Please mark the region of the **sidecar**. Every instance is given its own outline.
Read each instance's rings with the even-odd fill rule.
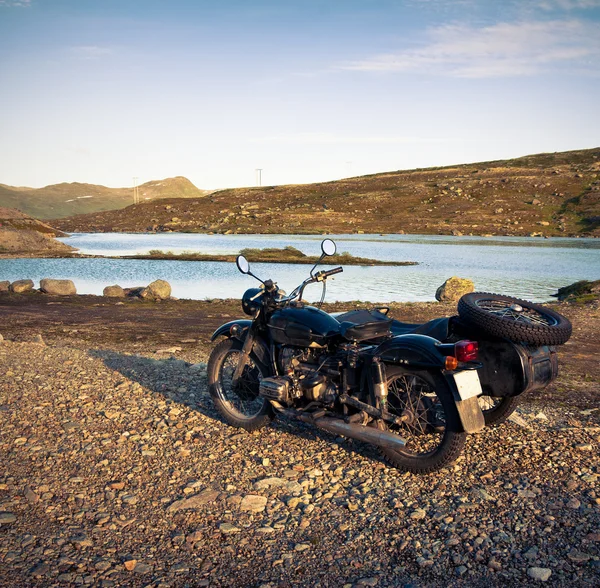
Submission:
[[[486,320],[473,320],[472,315],[460,310],[465,307],[459,302],[459,315],[435,319],[422,324],[407,323],[393,319],[390,326],[390,337],[397,337],[412,334],[427,335],[443,343],[452,343],[465,339],[478,341],[478,361],[482,364],[478,372],[483,394],[480,402],[487,425],[503,422],[515,410],[520,394],[547,387],[558,376],[558,358],[556,345],[566,342],[571,333],[571,326],[567,319],[549,309],[513,298],[472,293],[476,300],[493,300],[496,306],[482,315]],[[389,308],[379,307],[369,310],[361,309],[335,315],[338,321],[367,322],[387,315]],[[495,321],[490,328],[489,313]],[[374,340],[369,343],[380,343],[382,340]],[[527,305],[527,315],[523,305]]]

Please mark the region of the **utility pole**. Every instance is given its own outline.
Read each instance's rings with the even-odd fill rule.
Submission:
[[[137,183],[138,177],[133,177],[133,201],[134,205],[139,204],[139,189],[137,185]]]
[[[256,172],[256,176],[257,186],[262,186],[262,168],[258,168],[254,171]]]

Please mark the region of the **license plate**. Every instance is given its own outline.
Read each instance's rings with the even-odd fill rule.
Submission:
[[[453,374],[454,380],[456,384],[461,400],[465,400],[473,397],[478,396],[482,393],[481,385],[477,371],[473,370],[466,370],[468,371],[463,371]]]

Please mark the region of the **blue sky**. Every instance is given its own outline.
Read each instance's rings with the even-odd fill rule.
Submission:
[[[129,187],[135,175],[141,182],[183,174],[203,189],[256,185],[256,168],[262,168],[263,185],[312,182],[393,170],[514,157],[532,153],[596,147],[600,141],[600,0],[343,0],[0,0],[0,183],[38,187],[67,180]]]

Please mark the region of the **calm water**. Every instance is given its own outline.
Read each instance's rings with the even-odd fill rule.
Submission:
[[[395,267],[345,267],[344,272],[328,282],[327,300],[410,301],[433,300],[437,287],[452,275],[472,279],[477,290],[498,292],[537,301],[547,300],[560,287],[579,280],[600,278],[600,239],[552,239],[501,237],[497,238],[395,235],[332,235],[340,252],[347,251],[357,256],[390,260],[417,261],[419,266]],[[0,259],[0,280],[31,278],[36,282],[45,277],[72,279],[81,294],[100,294],[106,285],[139,286],[159,278],[168,280],[173,288],[173,295],[182,298],[235,298],[257,283],[251,277],[240,275],[234,263],[104,259]],[[112,256],[145,253],[153,249],[176,252],[191,251],[202,253],[235,253],[246,247],[256,248],[294,246],[311,256],[320,253],[321,236],[255,235],[210,235],[169,233],[165,234],[78,234],[61,240],[80,249],[82,253]],[[264,279],[270,277],[289,292],[308,275],[309,266],[280,264],[253,264],[252,271]],[[313,285],[306,290],[306,298],[320,299],[321,285]]]

